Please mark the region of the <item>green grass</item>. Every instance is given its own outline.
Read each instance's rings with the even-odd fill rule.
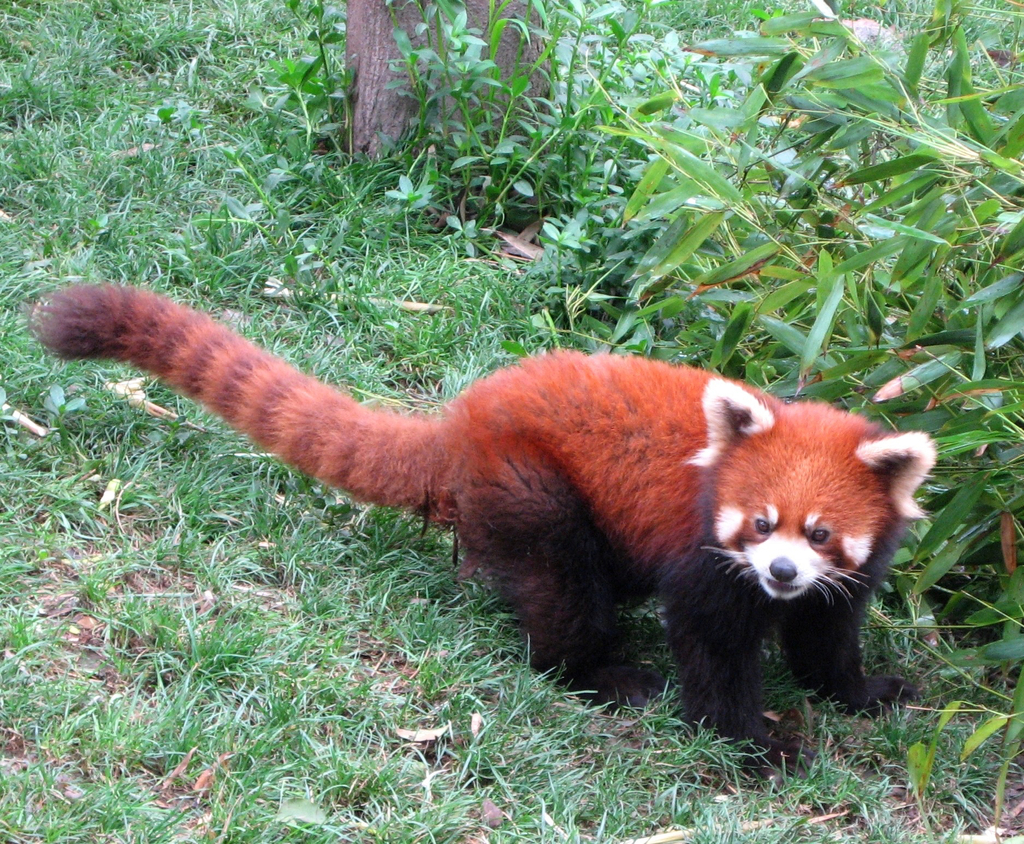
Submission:
[[[744,777],[730,748],[679,723],[669,703],[624,718],[595,713],[528,669],[512,617],[485,587],[455,582],[450,539],[403,515],[360,507],[289,471],[157,384],[147,387],[151,400],[180,412],[184,421],[165,423],[131,408],[101,387],[133,373],[110,365],[60,365],[42,355],[25,331],[22,303],[77,278],[147,285],[215,313],[309,372],[346,386],[361,399],[415,409],[435,408],[481,375],[511,361],[503,340],[541,351],[552,337],[530,320],[545,292],[535,276],[462,256],[458,244],[422,225],[409,226],[384,196],[403,169],[320,156],[283,122],[247,106],[246,92],[273,77],[270,61],[302,55],[302,32],[280,2],[88,2],[18,2],[0,11],[0,382],[10,405],[54,426],[42,441],[9,421],[0,431],[0,835],[9,842],[333,841],[615,841],[686,826],[697,842],[919,842],[948,840],[989,823],[995,760],[981,754],[959,763],[959,747],[977,719],[963,719],[941,735],[935,776],[921,812],[907,792],[906,747],[931,737],[935,719],[907,708],[875,722],[841,716],[827,705],[808,706],[775,659],[769,663],[769,704],[821,751],[808,776],[775,789]],[[886,608],[867,632],[868,662],[919,678],[929,707],[977,695]],[[653,607],[633,610],[629,624],[638,657],[669,668]],[[321,823],[278,819],[283,802],[307,799],[324,813]],[[297,279],[305,294],[287,302],[262,295],[269,278]],[[86,407],[54,418],[43,406],[54,384]],[[388,304],[399,299],[443,304],[448,309],[428,317]],[[398,731],[451,727],[435,742],[412,742]],[[506,813],[496,830],[484,823],[485,800]],[[100,502],[112,481],[120,482],[112,502]]]

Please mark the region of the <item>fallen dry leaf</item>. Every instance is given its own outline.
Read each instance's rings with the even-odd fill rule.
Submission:
[[[23,427],[31,433],[40,438],[45,437],[49,432],[47,428],[33,420],[25,414],[4,403],[0,408],[0,412],[7,414],[15,423]]]
[[[877,403],[891,399],[902,395],[905,391],[902,374],[890,380],[879,389],[872,398],[872,401]]]
[[[518,236],[495,230],[494,234],[504,242],[507,248],[503,250],[503,254],[509,255],[510,257],[535,261],[544,255],[544,248],[530,243]]]
[[[211,767],[204,770],[196,780],[192,787],[192,791],[202,793],[207,792],[212,785],[215,770]]]
[[[160,788],[168,788],[172,782],[182,777],[197,749],[196,747],[192,747],[185,755],[179,763],[164,780]]]
[[[502,824],[507,816],[494,802],[485,797],[481,806],[481,815],[485,825],[491,829],[498,829]]]
[[[450,731],[450,723],[438,728],[412,730],[397,728],[395,732],[401,738],[416,743],[428,743],[433,742]]]
[[[114,478],[107,483],[101,497],[98,507],[99,510],[102,511],[115,501],[123,483],[120,479]]]
[[[1015,520],[1012,513],[1004,511],[1000,517],[1000,536],[1002,555],[1005,568],[1008,574],[1013,574],[1017,567],[1017,550]]]
[[[127,158],[136,157],[143,153],[151,151],[158,146],[152,143],[144,143],[144,144],[123,150],[113,152],[110,156],[117,158]]]

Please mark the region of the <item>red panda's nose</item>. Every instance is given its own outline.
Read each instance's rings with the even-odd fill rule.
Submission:
[[[797,568],[795,564],[787,558],[781,557],[776,559],[770,564],[769,569],[771,576],[776,580],[782,583],[789,583],[797,576]]]

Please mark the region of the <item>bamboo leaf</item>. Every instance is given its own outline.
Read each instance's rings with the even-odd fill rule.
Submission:
[[[781,251],[781,247],[774,243],[765,243],[749,251],[742,257],[701,275],[694,279],[694,284],[704,287],[717,285],[740,278]]]
[[[683,215],[676,219],[639,262],[637,276],[649,275],[642,285],[636,286],[630,295],[634,298],[640,298],[646,293],[653,292],[653,284],[676,268],[690,257],[710,236],[719,227],[726,216],[725,211],[702,215],[696,222],[691,224],[689,216]]]
[[[739,344],[746,335],[754,317],[754,309],[748,302],[741,302],[734,308],[729,320],[712,354],[710,365],[712,369],[717,369],[729,361]]]
[[[933,517],[932,525],[919,544],[914,558],[919,560],[930,555],[942,543],[949,539],[960,525],[965,523],[966,518],[988,485],[990,472],[978,471],[962,485],[954,496],[939,513]]]
[[[635,217],[641,208],[646,205],[668,171],[669,167],[668,162],[662,157],[658,157],[649,164],[644,174],[627,203],[623,215],[624,221],[628,221]]]
[[[938,156],[930,152],[918,152],[859,169],[848,175],[841,180],[840,184],[845,185],[861,184],[874,181],[879,181],[910,172],[914,172],[936,161]]]
[[[804,75],[805,79],[824,87],[837,88],[855,88],[883,80],[883,69],[874,58],[867,56],[860,57],[832,62],[813,69]]]
[[[946,246],[950,245],[948,241],[939,236],[923,230],[891,220],[884,219],[873,214],[868,213],[863,215],[863,219],[883,228],[908,237]]]
[[[1016,661],[1024,659],[1024,636],[1016,636],[1016,637],[991,643],[983,647],[979,652],[979,656],[986,660],[990,660],[995,662]]]
[[[904,82],[912,92],[916,92],[918,88],[927,56],[929,45],[929,34],[926,30],[915,36],[911,44],[903,74]]]
[[[947,375],[954,370],[962,356],[961,352],[955,351],[927,361],[916,366],[889,381],[878,390],[873,397],[874,402],[886,401],[903,395]]]
[[[724,57],[763,57],[780,56],[790,51],[791,45],[787,40],[761,37],[721,39],[705,41],[691,47],[689,51],[702,55]]]
[[[757,320],[773,338],[780,342],[791,352],[795,354],[800,354],[806,345],[806,336],[797,328],[790,324],[769,316],[761,315]]]
[[[736,187],[709,164],[677,144],[662,141],[658,145],[659,151],[666,157],[674,168],[697,183],[712,196],[729,204],[742,202],[742,196]]]
[[[998,349],[1005,345],[1017,335],[1024,331],[1024,294],[1020,300],[998,320],[989,333],[986,343],[986,349],[991,350]]]
[[[960,760],[964,761],[986,740],[992,735],[1004,727],[1009,721],[1012,716],[1008,715],[998,715],[988,719],[972,733],[964,743],[961,753]]]
[[[821,351],[832,329],[834,321],[845,287],[841,278],[831,274],[819,280],[819,284],[830,283],[831,287],[808,334],[801,356],[800,371],[802,377],[806,375],[810,370]],[[821,255],[828,255],[824,250]]]

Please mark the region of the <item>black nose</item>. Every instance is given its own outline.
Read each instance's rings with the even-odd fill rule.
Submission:
[[[797,574],[797,566],[787,558],[781,557],[774,560],[770,565],[769,569],[770,573],[775,580],[784,583],[788,583],[794,580]]]

